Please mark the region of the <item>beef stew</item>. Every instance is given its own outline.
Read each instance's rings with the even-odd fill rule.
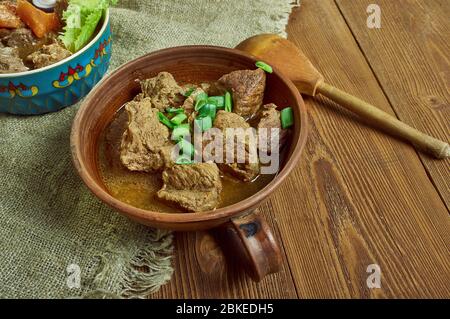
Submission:
[[[101,136],[98,157],[100,173],[106,187],[113,196],[130,205],[148,210],[167,213],[208,211],[234,204],[256,193],[267,185],[276,175],[278,171],[263,174],[261,169],[263,166],[258,157],[251,157],[258,150],[274,152],[269,141],[281,136],[288,136],[289,129],[282,129],[279,110],[275,104],[263,105],[266,75],[259,69],[236,71],[224,76],[214,83],[186,84],[180,86],[170,73],[162,72],[152,78],[140,81],[141,91],[134,99],[123,106]],[[256,134],[247,136],[242,139],[242,160],[238,156],[227,162],[228,153],[239,154],[238,143],[234,144],[229,141],[237,138],[239,134],[228,139],[229,129],[246,129]],[[219,152],[215,149],[207,156],[202,157],[211,140],[209,133],[213,131],[221,133]],[[253,139],[271,127],[278,133],[271,136],[258,146]],[[196,131],[201,133],[200,150],[196,148]],[[225,85],[227,78],[233,78],[232,84]],[[219,92],[225,95],[219,96],[209,96]],[[217,155],[224,155],[220,157],[225,160],[217,160]],[[200,152],[200,162],[195,158]],[[194,130],[193,139],[189,135]],[[227,100],[227,93],[232,97]],[[248,91],[249,97],[243,93]],[[201,125],[207,123],[206,127]]]

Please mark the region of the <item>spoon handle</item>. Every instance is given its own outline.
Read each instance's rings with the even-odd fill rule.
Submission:
[[[321,81],[317,88],[317,92],[325,96],[368,121],[375,126],[393,135],[401,138],[410,142],[418,148],[425,152],[430,154],[437,158],[442,159],[450,156],[450,148],[449,144],[428,135],[400,121],[396,118],[368,103],[358,98],[328,84]]]

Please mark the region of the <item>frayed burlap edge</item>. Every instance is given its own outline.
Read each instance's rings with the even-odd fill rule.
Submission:
[[[133,298],[147,298],[151,293],[156,292],[159,288],[170,280],[173,273],[173,269],[171,264],[173,252],[173,233],[167,230],[153,229],[149,229],[147,245],[139,250],[131,256],[129,252],[125,251],[119,252],[109,252],[101,257],[101,265],[92,283],[90,284],[91,290],[81,296],[81,298],[90,299],[110,299]],[[112,273],[118,273],[120,277],[121,286],[115,289],[107,290],[99,287],[108,287],[109,275]]]

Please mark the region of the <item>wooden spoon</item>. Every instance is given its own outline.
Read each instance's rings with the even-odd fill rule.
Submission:
[[[418,148],[440,159],[450,156],[450,148],[449,144],[425,134],[414,128],[400,121],[387,113],[364,101],[324,82],[324,78],[299,48],[291,42],[279,36],[272,34],[262,34],[250,38],[240,43],[236,48],[253,55],[277,68],[292,80],[301,93],[313,96],[319,93],[327,97],[363,118],[370,121],[373,125],[393,135],[404,139],[410,142]]]

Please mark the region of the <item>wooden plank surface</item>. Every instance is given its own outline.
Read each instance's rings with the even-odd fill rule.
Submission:
[[[300,165],[281,191],[275,195],[272,201],[278,214],[278,222],[288,258],[300,297],[433,297],[450,295],[448,284],[450,271],[448,255],[449,222],[447,209],[436,191],[415,151],[409,146],[360,124],[334,104],[323,99],[314,100],[306,99],[310,113],[311,130],[306,151]],[[394,114],[377,81],[334,2],[330,0],[316,1],[304,0],[298,14],[293,15],[288,28],[290,39],[303,49],[330,83],[360,97],[390,113]],[[366,267],[373,263],[380,265],[382,272],[382,289],[368,289],[366,285]],[[297,194],[294,201],[291,194]]]
[[[207,233],[177,233],[176,240],[175,272],[173,280],[150,298],[257,298],[360,297],[364,298],[383,297],[450,297],[450,267],[448,249],[450,229],[447,209],[439,193],[428,175],[434,162],[425,168],[413,148],[361,124],[357,119],[328,100],[306,98],[310,121],[309,139],[300,163],[284,184],[261,209],[267,218],[285,252],[283,272],[265,279],[261,284],[254,284],[240,271],[235,260],[226,261],[221,250]],[[383,91],[334,1],[330,0],[302,0],[302,7],[293,11],[287,31],[290,39],[302,48],[330,83],[370,102],[391,114],[395,114]],[[366,284],[368,264],[378,264],[381,268],[381,289],[369,289]],[[430,133],[442,134],[439,127],[430,128]],[[406,77],[412,87],[416,80]]]
[[[450,1],[446,0],[360,0],[354,1],[338,0],[337,3],[363,52],[380,83],[398,117],[403,121],[429,134],[448,142],[450,138],[450,21]],[[428,172],[445,203],[450,209],[450,165],[449,160],[437,161],[423,154],[419,154]],[[369,4],[378,4],[381,10],[381,29],[370,29],[365,27],[367,18],[366,9]]]
[[[285,255],[283,252],[283,269],[278,273],[268,277],[258,284],[254,282],[243,272],[240,261],[234,256],[232,251],[223,251],[221,244],[213,235],[216,230],[199,232],[177,233],[175,238],[176,254],[174,262],[175,273],[172,280],[157,293],[150,296],[152,298],[277,298],[298,298]],[[261,207],[261,212],[266,218],[279,243],[281,244],[277,223],[272,216],[271,204],[270,201]]]

